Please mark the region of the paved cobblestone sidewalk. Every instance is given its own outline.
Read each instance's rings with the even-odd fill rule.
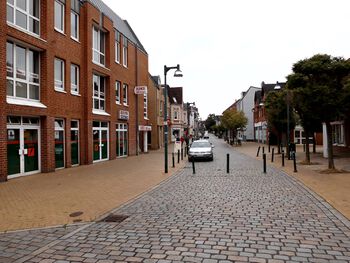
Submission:
[[[214,139],[216,157],[214,162],[196,162],[196,174],[192,175],[192,170],[190,165],[155,189],[143,195],[136,200],[114,211],[115,214],[129,216],[126,220],[120,223],[97,222],[90,225],[82,225],[81,229],[71,229],[71,234],[58,233],[55,240],[38,249],[39,245],[34,248],[26,248],[29,253],[18,257],[20,241],[13,247],[11,240],[19,233],[0,234],[0,256],[4,262],[172,262],[201,262],[205,263],[248,262],[350,262],[350,230],[348,221],[316,195],[305,188],[294,179],[270,167],[265,175],[261,170],[261,162],[236,152],[221,142]],[[225,165],[226,152],[231,154],[231,165],[230,174],[226,174]],[[22,240],[30,236],[30,232],[23,232]],[[36,235],[43,235],[40,231]]]

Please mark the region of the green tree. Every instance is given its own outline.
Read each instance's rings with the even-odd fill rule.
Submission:
[[[266,97],[264,104],[265,104],[266,115],[268,126],[270,133],[274,133],[277,137],[277,143],[279,146],[282,140],[282,136],[285,132],[287,135],[288,121],[289,123],[289,135],[290,135],[295,126],[296,121],[295,120],[295,115],[291,106],[291,102],[292,94],[283,88],[282,90],[278,90],[269,92]],[[289,121],[288,118],[288,106],[289,108]],[[287,143],[289,140],[291,138],[287,138]]]
[[[230,110],[226,110],[223,114],[222,119],[221,117],[221,122],[224,128],[232,132],[234,138],[236,138],[238,129],[242,129],[246,127],[248,120],[242,111]]]
[[[211,131],[212,131],[214,125],[215,126],[216,124],[216,120],[215,122],[216,115],[214,114],[209,114],[206,120],[205,119],[205,124],[206,130]]]
[[[292,90],[293,92],[293,100],[292,102],[293,106],[297,112],[300,119],[300,123],[304,130],[305,136],[305,141],[306,147],[304,164],[311,164],[311,161],[309,147],[310,142],[309,139],[316,132],[320,132],[322,129],[322,122],[319,116],[315,116],[313,113],[313,108],[320,106],[315,104],[312,100],[310,101],[309,91],[306,87],[307,83],[304,79],[303,75],[298,73],[294,73],[287,77],[287,89]],[[316,142],[314,137],[314,147]]]
[[[307,128],[309,119],[319,121],[325,122],[327,133],[328,163],[328,169],[335,170],[332,140],[333,136],[330,122],[343,118],[350,106],[350,83],[349,79],[350,67],[350,61],[340,57],[334,57],[324,54],[319,54],[307,59],[301,60],[293,65],[293,73],[287,77],[289,90],[290,89],[297,95],[296,99],[300,100],[300,117],[304,119],[303,123]]]

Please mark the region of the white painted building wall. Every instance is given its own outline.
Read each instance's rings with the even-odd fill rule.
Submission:
[[[261,88],[251,86],[242,96],[237,106],[237,110],[243,111],[248,120],[247,127],[246,125],[246,129],[243,133],[243,136],[244,140],[253,141],[254,139],[254,115],[252,110],[254,107],[254,100],[255,92],[259,90],[261,90]]]

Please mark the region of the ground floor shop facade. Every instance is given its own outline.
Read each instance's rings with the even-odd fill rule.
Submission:
[[[84,164],[89,164],[137,154],[136,147],[136,129],[130,130],[130,126],[137,127],[134,125],[130,125],[128,121],[113,121],[93,120],[89,121],[78,119],[73,119],[57,117],[39,116],[28,116],[24,115],[12,115],[6,116],[6,125],[5,132],[2,131],[0,140],[3,154],[0,155],[2,166],[0,177],[0,181],[42,172],[51,172],[57,170]]]

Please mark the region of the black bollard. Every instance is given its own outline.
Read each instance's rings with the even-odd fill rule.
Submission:
[[[180,150],[178,150],[178,156],[177,161],[178,159],[177,163],[181,162],[180,161]]]
[[[271,162],[273,163],[274,161],[274,148],[272,148]]]
[[[296,155],[294,151],[292,154],[293,158],[294,168],[294,172],[297,172],[296,159]]]
[[[264,145],[262,148],[262,154],[265,154]]]
[[[195,162],[193,158],[192,160],[192,164],[193,174],[195,174]]]
[[[187,146],[185,146],[184,152],[184,156],[186,159]]]
[[[284,151],[282,149],[282,166],[283,168],[285,164],[284,161],[284,157],[285,159],[284,155]]]
[[[259,155],[260,149],[260,145],[258,148],[256,157],[260,156]]]
[[[268,146],[268,151],[270,154],[270,143]]]
[[[266,173],[266,154],[263,154],[263,172]]]
[[[174,151],[172,154],[172,166],[174,169],[175,165],[175,160]]]
[[[226,170],[229,175],[229,154],[227,154],[227,165]]]
[[[183,152],[184,152],[182,147],[181,149],[181,159],[182,161],[184,156]]]

